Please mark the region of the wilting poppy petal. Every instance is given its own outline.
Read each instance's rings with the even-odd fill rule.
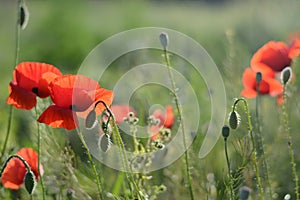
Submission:
[[[270,41],[260,48],[253,56],[251,60],[251,68],[252,66],[255,71],[257,71],[256,67],[260,67],[263,66],[259,64],[264,64],[264,65],[269,67],[273,70],[278,72],[283,70],[285,67],[290,66],[291,62],[291,60],[288,55],[289,53],[289,49],[285,43],[281,42]]]
[[[51,105],[44,111],[38,119],[38,122],[47,124],[48,125],[54,128],[64,128],[68,130],[71,130],[76,128],[78,124],[78,120],[76,115],[75,112],[69,109],[62,108],[58,106],[54,105]]]
[[[10,93],[10,94],[6,102],[11,105],[15,106],[17,108],[30,110],[31,109],[36,105],[36,94],[21,87],[12,82],[11,82],[9,87]]]
[[[8,163],[2,175],[1,179],[2,183],[5,188],[13,189],[17,189],[23,184],[26,171],[27,171],[25,166],[24,165],[19,159],[13,158]],[[36,176],[37,181],[39,179],[38,166],[38,155],[33,149],[29,148],[22,148],[18,153],[17,151],[17,155],[21,156],[24,160],[26,160],[35,176]],[[40,165],[41,175],[43,175],[43,170],[42,165]]]
[[[62,75],[60,71],[55,67],[52,65],[44,63],[34,62],[23,62],[16,66],[16,67],[14,71],[14,80],[17,84],[17,85],[30,91],[33,91],[33,89],[38,89],[39,81],[44,73],[49,72],[51,72],[60,76]],[[37,90],[37,94],[39,97],[39,94]]]

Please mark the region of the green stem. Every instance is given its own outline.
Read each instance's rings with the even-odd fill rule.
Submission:
[[[233,182],[231,172],[230,162],[228,154],[227,145],[227,138],[224,138],[225,152],[226,159],[228,170],[229,183],[230,191],[231,198],[229,199],[234,200],[234,195],[232,185],[232,180]]]
[[[257,88],[256,106],[256,126],[257,134],[255,134],[256,136],[258,148],[260,153],[259,154],[261,157],[263,162],[262,165],[264,176],[265,176],[269,191],[269,196],[271,200],[273,199],[273,195],[271,185],[269,179],[269,174],[267,161],[265,155],[263,140],[261,132],[261,128],[260,121],[259,113],[260,97],[260,92],[259,94],[260,88],[260,83],[259,81]],[[261,152],[261,155],[260,154]]]
[[[173,93],[177,110],[179,114],[179,119],[181,123],[181,127],[183,144],[185,152],[184,159],[185,157],[185,162],[186,172],[188,184],[191,200],[194,200],[194,196],[191,178],[190,168],[188,151],[186,141],[186,137],[184,124],[184,120],[182,108],[179,102],[179,97],[178,97],[175,83],[173,75],[171,71],[171,66],[168,53],[165,47],[164,52],[164,56],[166,64],[167,65],[169,78],[171,82]]]
[[[263,200],[264,200],[264,194],[262,185],[261,180],[259,175],[259,171],[257,157],[257,147],[256,147],[254,138],[253,133],[253,127],[251,121],[251,116],[249,110],[248,104],[246,100],[243,98],[238,98],[234,103],[233,107],[233,111],[234,111],[237,104],[241,101],[244,103],[244,108],[247,116],[248,130],[250,134],[250,137],[252,145],[254,149],[253,160],[255,171],[255,173],[260,194],[260,199]]]
[[[128,164],[128,159],[126,153],[126,149],[119,131],[117,125],[115,118],[111,111],[108,107],[105,102],[101,101],[99,101],[95,104],[95,108],[100,103],[104,105],[106,109],[109,114],[109,117],[113,120],[110,120],[112,125],[113,138],[116,142],[116,143],[119,148],[123,167],[125,172],[126,178],[129,183],[130,191],[133,199],[134,196],[133,189],[134,188],[135,189],[139,200],[141,200],[145,198],[141,195],[141,191],[136,183],[132,174],[132,171]]]
[[[20,21],[20,13],[22,2],[21,0],[18,0],[17,7],[17,19],[15,37],[16,42],[15,47],[15,66],[17,65],[19,61],[20,39],[20,28],[21,28],[19,23]],[[13,111],[13,108],[10,104],[9,110],[8,121],[6,134],[4,142],[1,153],[0,161],[2,160],[5,153],[6,147],[7,147],[7,143],[9,138],[11,128]]]
[[[38,142],[38,173],[40,178],[41,188],[42,188],[43,200],[47,199],[46,198],[44,185],[43,180],[42,174],[40,173],[41,171],[40,167],[41,163],[41,140],[40,127],[39,122],[37,122],[37,126]],[[38,117],[37,107],[35,105],[35,108],[36,120]]]
[[[299,184],[298,182],[299,180],[296,169],[296,165],[294,153],[292,146],[292,137],[290,131],[288,116],[286,108],[286,101],[287,97],[286,92],[286,85],[284,85],[283,98],[283,105],[282,105],[284,121],[286,134],[287,134],[288,145],[290,157],[292,169],[295,185],[295,190],[296,200],[299,200]]]
[[[88,158],[92,166],[93,172],[96,180],[97,188],[98,192],[97,199],[104,200],[103,193],[102,185],[101,180],[99,177],[99,175],[97,171],[96,166],[91,155],[87,145],[85,141],[82,133],[80,129],[77,129],[77,132],[80,139],[87,153],[88,157]]]

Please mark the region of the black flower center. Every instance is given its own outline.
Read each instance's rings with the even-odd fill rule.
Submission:
[[[36,94],[37,96],[38,94],[38,89],[39,88],[36,87],[32,88],[32,92]]]

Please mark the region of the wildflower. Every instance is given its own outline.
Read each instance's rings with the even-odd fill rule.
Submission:
[[[131,113],[135,113],[135,111],[128,105],[112,105],[110,109],[111,109],[112,113],[113,113],[117,124],[119,124],[123,122],[126,117],[128,117],[128,113],[133,112]]]
[[[254,71],[262,71],[260,72],[267,74],[265,75],[270,75],[273,77],[275,76],[275,72],[279,72],[283,70],[285,67],[290,66],[291,62],[291,60],[289,56],[289,49],[285,43],[281,42],[270,41],[260,48],[253,56],[251,60],[251,67],[252,67]]]
[[[10,82],[9,88],[10,94],[7,100],[7,103],[12,105],[20,109],[25,109],[29,110],[33,108],[36,104],[36,96],[41,98],[45,98],[49,96],[49,92],[48,87],[49,84],[54,78],[62,75],[60,71],[52,65],[44,63],[32,62],[22,62],[14,68],[13,77],[13,81]]]
[[[97,115],[101,114],[105,107],[99,104],[96,108],[94,108],[95,103],[100,100],[104,102],[108,106],[111,104],[113,97],[112,91],[101,88],[99,84],[95,81],[87,77],[80,75],[64,75],[53,80],[49,85],[51,98],[54,104],[50,105],[41,115],[38,120],[39,122],[44,123],[54,128],[64,128],[68,130],[71,130],[76,128],[78,124],[78,120],[77,115],[83,118],[87,117],[91,110],[95,109],[96,114]]]
[[[15,158],[12,158],[8,163],[6,167],[3,172],[1,180],[3,185],[5,188],[14,189],[14,190],[19,189],[20,186],[23,185],[25,177],[27,170],[23,163],[19,159]],[[33,149],[29,148],[22,148],[21,150],[17,152],[17,155],[21,156],[29,165],[37,181],[40,177],[38,176],[43,175],[43,169],[41,164],[40,167],[40,172],[41,174],[39,175],[38,170],[38,155]]]
[[[246,68],[243,74],[243,82],[244,88],[241,93],[244,97],[248,98],[252,98],[256,97],[258,84],[256,80],[256,72],[254,71],[250,68]],[[268,94],[272,96],[277,96],[283,92],[283,88],[279,81],[269,76],[266,76],[263,72],[262,75],[262,79],[260,83],[259,84],[259,93],[262,94]]]

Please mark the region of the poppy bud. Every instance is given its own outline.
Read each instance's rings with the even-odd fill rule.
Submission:
[[[91,110],[93,111],[90,111],[86,118],[85,123],[86,128],[88,129],[92,129],[96,126],[97,122],[97,119],[95,110]]]
[[[25,186],[26,189],[29,194],[32,194],[34,190],[36,185],[36,181],[34,173],[31,170],[26,172],[24,180]]]
[[[262,73],[261,72],[257,72],[256,75],[256,82],[259,83],[262,81]]]
[[[284,86],[285,85],[290,81],[292,75],[292,71],[291,67],[286,67],[286,69],[285,67],[281,73],[281,80]]]
[[[100,148],[103,152],[107,152],[110,148],[111,144],[111,140],[109,135],[107,134],[103,134],[100,138],[99,142],[99,146]]]
[[[228,137],[230,133],[230,128],[229,127],[225,125],[224,127],[223,125],[222,131],[222,135],[224,138],[225,141]]]
[[[160,37],[160,42],[164,49],[165,51],[169,42],[169,39],[167,33],[163,32],[162,32],[159,37]]]
[[[28,23],[29,19],[29,12],[25,4],[23,3],[20,7],[20,15],[19,24],[22,30],[24,30],[26,27]]]
[[[239,114],[235,111],[234,111],[230,113],[229,116],[229,125],[231,129],[237,129],[240,123],[240,118]]]
[[[240,188],[239,193],[239,199],[242,200],[247,200],[249,198],[250,192],[251,191],[250,188],[246,187],[248,186],[244,186]]]

